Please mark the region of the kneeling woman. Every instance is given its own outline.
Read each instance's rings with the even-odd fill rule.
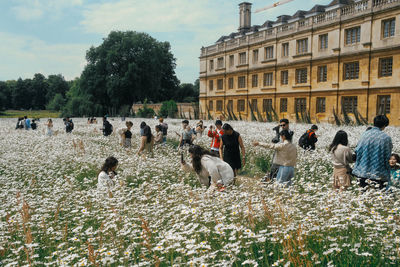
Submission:
[[[291,184],[291,180],[294,176],[294,168],[296,164],[297,158],[297,150],[296,146],[292,142],[292,136],[289,131],[283,129],[279,134],[283,142],[274,144],[275,143],[265,143],[253,142],[253,146],[260,146],[272,149],[276,151],[274,163],[280,165],[277,176],[277,182],[280,183],[289,185]]]
[[[108,157],[105,161],[98,176],[98,183],[97,185],[98,193],[105,195],[107,195],[108,194],[111,198],[112,194],[112,190],[114,187],[116,183],[116,173],[115,171],[118,165],[118,160],[114,157]]]
[[[191,156],[192,160],[192,167],[183,161],[181,164],[184,171],[195,171],[198,176],[199,180],[202,185],[209,186],[209,190],[220,189],[222,192],[223,188],[232,184],[234,180],[234,173],[230,165],[201,147],[196,145],[189,148],[189,152]]]

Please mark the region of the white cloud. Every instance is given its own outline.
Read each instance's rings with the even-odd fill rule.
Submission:
[[[35,37],[27,36],[22,36],[5,33],[0,32],[0,56],[1,60],[0,69],[0,80],[15,79],[20,77],[25,78],[30,78],[36,73],[41,73],[45,75],[54,74],[62,74],[67,79],[72,79],[79,76],[85,65],[85,54],[90,45],[85,44],[49,44]]]
[[[51,18],[59,18],[63,10],[70,7],[80,6],[83,4],[83,0],[14,0],[15,4],[12,8],[12,10],[15,15],[17,19],[25,21],[37,20],[42,18],[46,15]]]

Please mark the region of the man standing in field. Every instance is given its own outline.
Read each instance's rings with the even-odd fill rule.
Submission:
[[[379,186],[379,189],[384,189],[386,184],[390,179],[390,168],[389,161],[392,151],[392,138],[382,131],[389,125],[389,119],[384,115],[379,115],[374,118],[374,127],[363,133],[359,142],[355,150],[356,156],[356,163],[353,170],[353,175],[359,178],[359,183],[360,187],[364,188],[369,184],[376,186]]]
[[[219,157],[219,152],[221,140],[221,138],[224,133],[223,129],[222,128],[222,122],[221,120],[217,120],[215,124],[216,129],[214,130],[213,131],[213,126],[211,125],[208,132],[208,135],[211,139],[212,137],[211,148],[211,153],[217,157]]]
[[[162,143],[165,144],[167,140],[168,126],[168,124],[164,122],[164,120],[161,116],[159,119],[159,124],[160,122],[159,127],[160,125],[161,129],[163,136]]]

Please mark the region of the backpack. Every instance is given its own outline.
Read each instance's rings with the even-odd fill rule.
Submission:
[[[299,138],[298,145],[303,148],[307,147],[309,142],[308,143],[309,139],[309,132],[307,131]]]
[[[113,130],[113,128],[112,124],[107,121],[106,125],[105,123],[105,128],[104,130],[107,135],[111,134]]]
[[[166,136],[167,135],[168,125],[164,123],[162,124],[160,124],[163,135]]]
[[[69,125],[70,125],[70,129],[73,130],[74,128],[74,122],[73,124],[72,120],[70,120]]]

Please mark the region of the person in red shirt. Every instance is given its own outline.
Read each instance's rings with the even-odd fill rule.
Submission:
[[[222,122],[221,120],[217,120],[215,124],[215,130],[213,126],[210,126],[208,133],[208,135],[211,139],[212,138],[211,146],[211,150],[210,152],[216,156],[219,157],[219,151],[220,147],[221,137],[223,135]]]

